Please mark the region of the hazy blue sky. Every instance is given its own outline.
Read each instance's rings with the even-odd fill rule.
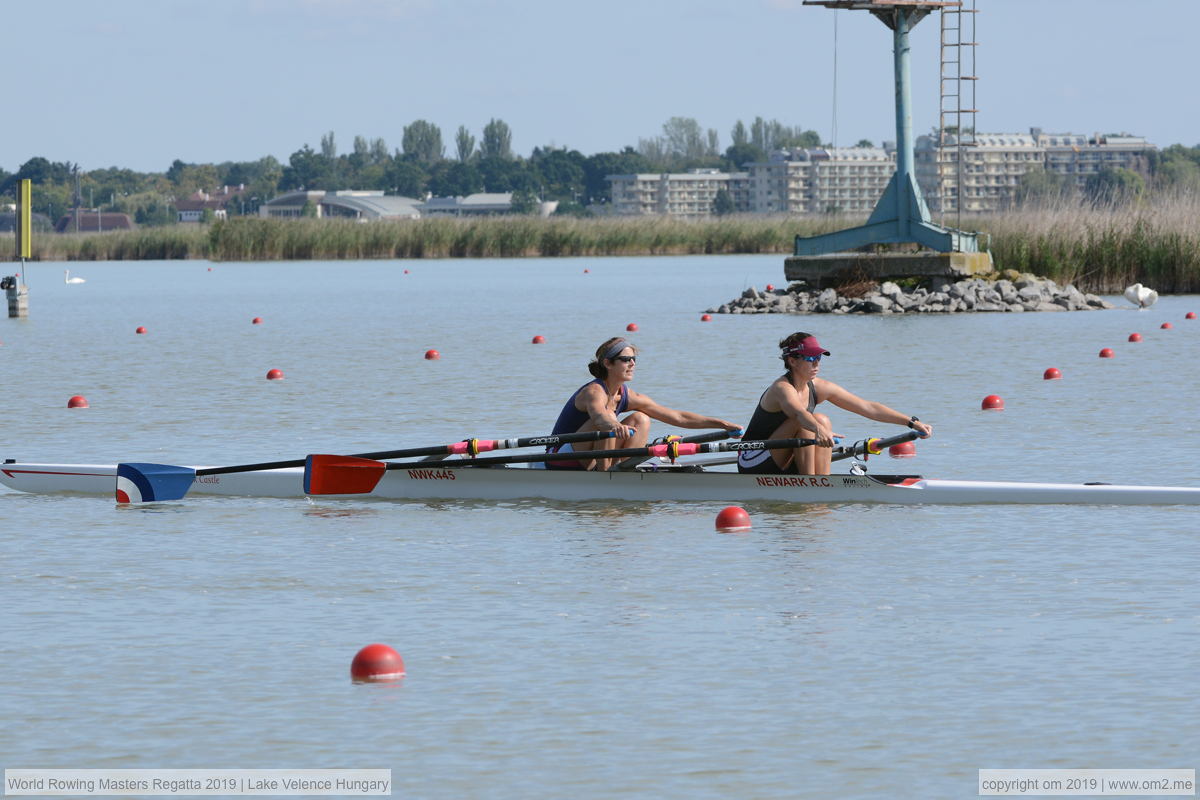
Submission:
[[[460,123],[477,135],[492,116],[508,122],[518,154],[540,145],[569,146],[586,154],[617,149],[657,134],[670,116],[692,117],[719,132],[723,150],[735,121],[762,117],[815,129],[827,140],[832,134],[834,19],[838,18],[838,144],[894,138],[890,31],[868,13],[803,6],[798,0],[449,0],[73,0],[57,3],[5,0],[5,114],[0,136],[0,166],[12,171],[32,156],[79,163],[85,169],[113,166],[163,172],[176,157],[190,163],[252,160],[270,154],[281,160],[332,129],[341,152],[350,149],[354,136],[381,137],[395,150],[407,123],[422,118],[441,126],[449,154]],[[982,131],[1132,132],[1161,145],[1200,143],[1196,96],[1200,2],[1181,0],[978,0],[978,127]],[[938,19],[931,15],[913,32],[914,127],[921,133],[937,124]]]

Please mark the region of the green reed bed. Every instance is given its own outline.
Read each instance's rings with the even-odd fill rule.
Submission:
[[[1065,204],[977,218],[963,224],[990,233],[993,259],[998,269],[1012,269],[1049,277],[1061,283],[1072,283],[1086,291],[1118,292],[1133,282],[1141,282],[1161,292],[1187,293],[1200,291],[1200,200],[1194,197],[1177,197],[1118,208],[1094,208]]]
[[[206,231],[196,226],[172,226],[168,227],[98,233],[44,234],[34,236],[32,241],[33,259],[49,261],[158,260],[169,260],[207,257]]]
[[[236,218],[206,226],[184,225],[97,234],[41,235],[34,238],[34,257],[44,261],[208,258],[217,261],[461,258],[620,256],[755,253],[789,255],[796,235],[810,236],[860,224],[861,220],[833,217],[808,218],[736,215],[692,222],[660,217],[617,218],[521,217],[439,218],[364,224],[346,220]],[[1200,292],[1200,200],[1194,197],[1178,197],[1115,208],[1095,209],[1071,203],[964,219],[963,227],[988,232],[996,268],[1039,274],[1090,291],[1117,291],[1137,280],[1162,292]]]

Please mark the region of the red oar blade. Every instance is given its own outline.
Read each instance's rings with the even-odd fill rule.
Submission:
[[[387,466],[383,462],[355,457],[317,454],[308,456],[305,463],[304,490],[306,495],[328,495],[363,494],[372,492],[385,472]]]

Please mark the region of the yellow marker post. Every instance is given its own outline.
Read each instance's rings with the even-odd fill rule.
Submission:
[[[22,260],[31,258],[31,179],[21,179],[19,183],[18,196],[17,257]]]
[[[25,260],[31,258],[31,179],[21,179],[18,186],[17,197],[17,221],[16,230],[17,258],[21,262],[20,272],[14,276],[4,276],[2,283],[8,302],[8,317],[13,318],[28,316],[28,287],[25,282]]]

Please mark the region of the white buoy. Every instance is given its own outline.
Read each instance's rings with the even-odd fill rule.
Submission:
[[[86,279],[79,277],[71,278],[69,274],[69,269],[64,270],[64,282],[67,284],[81,284],[86,282]]]
[[[1158,298],[1158,293],[1154,290],[1148,288],[1139,283],[1135,283],[1128,287],[1124,292],[1124,297],[1132,303],[1136,305],[1140,308],[1147,308],[1155,303]]]

